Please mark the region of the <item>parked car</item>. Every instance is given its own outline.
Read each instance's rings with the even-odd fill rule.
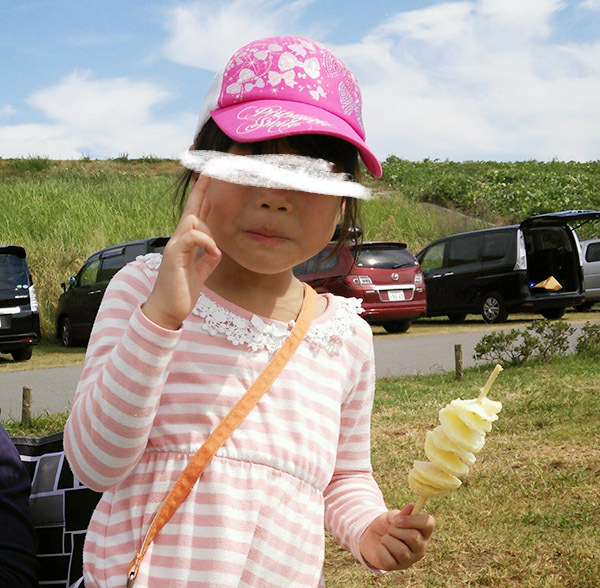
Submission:
[[[583,262],[583,271],[585,290],[585,301],[576,307],[579,311],[587,311],[591,309],[594,303],[600,302],[600,238],[586,240],[581,242],[581,247]]]
[[[119,269],[137,257],[152,252],[162,252],[169,237],[156,237],[154,238],[134,241],[111,246],[96,252],[89,257],[76,275],[69,278],[68,285],[62,283],[63,292],[59,299],[56,320],[56,334],[63,345],[68,346],[87,343],[102,299],[109,282]]]
[[[308,283],[318,292],[328,292],[347,297],[355,297],[361,299],[364,312],[362,316],[371,324],[383,326],[387,332],[398,333],[407,331],[414,320],[424,315],[426,310],[425,286],[419,264],[413,254],[409,251],[404,243],[367,241],[359,245],[346,245],[339,253],[331,255],[336,243],[330,244],[318,254],[294,268],[294,274],[301,280]]]
[[[575,231],[569,224],[600,218],[600,211],[564,211],[530,217],[519,224],[457,234],[432,242],[417,254],[425,279],[427,290],[427,316],[447,315],[452,322],[462,322],[468,313],[480,313],[487,323],[504,322],[510,313],[519,312],[541,313],[545,318],[554,319],[562,317],[567,307],[580,304],[585,301],[580,245]]]
[[[38,304],[34,285],[26,257],[26,252],[23,247],[14,245],[2,245],[0,249],[0,352],[11,354],[14,360],[21,361],[31,359],[33,346],[39,343],[41,337]]]

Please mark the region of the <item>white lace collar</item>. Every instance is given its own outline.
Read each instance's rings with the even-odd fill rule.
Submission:
[[[284,322],[263,318],[230,304],[213,292],[202,292],[195,305],[192,313],[204,319],[203,329],[213,336],[222,335],[234,345],[246,345],[253,351],[264,349],[271,353],[277,351],[293,327],[295,321]],[[353,326],[357,314],[363,312],[360,299],[354,298],[329,297],[328,303],[334,307],[325,311],[327,316],[318,318],[307,331],[306,340],[311,346],[321,347],[332,353],[338,352],[344,339],[354,334]],[[150,270],[157,272],[163,257],[158,253],[151,253],[144,256],[139,256],[136,260],[143,261]],[[230,306],[233,310],[225,307]]]

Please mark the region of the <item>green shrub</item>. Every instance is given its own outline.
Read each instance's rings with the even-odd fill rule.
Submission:
[[[587,321],[582,328],[582,332],[578,339],[576,346],[576,353],[596,357],[600,356],[600,324],[593,324]]]
[[[535,346],[535,355],[541,359],[546,359],[552,356],[565,354],[570,350],[569,337],[574,333],[575,329],[565,321],[561,320],[536,320],[527,328],[537,336],[537,342]]]
[[[425,201],[457,209],[494,222],[498,219],[518,222],[534,214],[567,209],[600,209],[600,165],[599,161],[585,162],[563,162],[559,161],[543,162],[532,161],[510,162],[475,161],[456,162],[425,159],[420,162],[411,162],[391,155],[383,164],[383,180],[391,187],[395,187],[414,202]],[[588,233],[588,227],[583,227],[582,234]]]
[[[574,328],[564,321],[536,320],[525,330],[513,329],[509,331],[497,331],[483,337],[475,347],[474,359],[515,365],[519,365],[530,359],[546,359],[567,354],[570,347],[569,338],[575,332]],[[575,353],[595,358],[600,357],[600,324],[586,322],[582,329],[575,346]]]
[[[31,156],[31,155],[26,158],[19,158],[11,161],[10,166],[14,171],[19,173],[30,172],[40,172],[48,170],[52,164],[50,160],[46,157],[38,156]]]
[[[535,337],[528,332],[516,329],[512,329],[509,331],[495,331],[483,337],[475,347],[474,359],[479,360],[484,360],[503,364],[520,365],[533,355],[538,341]]]

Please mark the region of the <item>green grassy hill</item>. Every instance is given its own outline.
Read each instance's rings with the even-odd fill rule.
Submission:
[[[39,298],[43,334],[46,339],[53,336],[56,304],[62,290],[60,284],[76,272],[91,253],[106,246],[139,238],[170,234],[175,226],[176,214],[172,196],[180,167],[177,162],[152,158],[132,160],[124,157],[106,161],[54,161],[43,158],[0,160],[1,205],[0,210],[1,242],[19,244],[26,247]],[[518,221],[531,214],[569,208],[600,208],[600,163],[525,162],[517,163],[470,162],[460,163],[432,161],[410,162],[391,156],[384,164],[383,178],[365,180],[377,197],[363,206],[364,239],[400,240],[415,253],[433,239],[461,231]]]

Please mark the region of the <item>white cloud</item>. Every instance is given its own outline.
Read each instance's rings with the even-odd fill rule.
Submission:
[[[593,11],[600,11],[600,0],[582,0],[584,1],[580,2],[579,6],[585,9]]]
[[[429,157],[445,159],[565,159],[600,160],[600,115],[596,99],[600,91],[600,43],[560,45],[551,42],[553,21],[564,7],[564,3],[556,0],[508,1],[478,0],[434,5],[425,9],[399,13],[371,32],[358,44],[338,48],[341,55],[355,71],[362,85],[368,139],[381,158],[391,154],[411,159]]]
[[[235,50],[246,43],[258,38],[297,32],[298,20],[305,10],[314,0],[298,0],[291,2],[283,2],[279,0],[234,0],[230,2],[216,3],[212,0],[202,0],[197,2],[179,5],[172,9],[168,15],[168,27],[170,36],[163,49],[164,56],[177,63],[212,71],[220,70]]]
[[[429,157],[456,159],[530,159],[600,159],[600,116],[593,104],[600,86],[598,45],[576,43],[559,47],[551,41],[557,19],[567,4],[562,0],[466,0],[435,4],[422,9],[395,13],[357,42],[329,45],[358,75],[363,90],[364,114],[369,142],[382,159],[391,154],[414,159]],[[297,21],[310,2],[286,4],[274,0],[234,1],[220,4],[216,12],[213,3],[203,2],[178,7],[172,14],[171,36],[164,54],[179,63],[214,70],[221,67],[234,49],[253,38],[286,32],[284,24]],[[600,0],[585,0],[588,8]]]
[[[82,154],[77,148],[76,141],[74,141],[69,128],[54,124],[22,124],[9,126],[0,126],[0,156],[5,158],[35,156],[41,156],[53,159],[78,159]]]
[[[563,52],[572,57],[572,63],[576,72],[582,71],[590,75],[590,72],[595,72],[595,78],[597,81],[600,76],[600,41],[593,43],[588,43],[576,45],[574,44],[568,44],[562,47]],[[596,95],[600,95],[600,80],[596,88]]]
[[[476,12],[483,22],[487,22],[502,31],[509,34],[516,32],[523,39],[528,39],[536,37],[547,37],[551,31],[551,20],[559,11],[565,8],[564,0],[503,0],[499,2],[495,0],[479,0]]]
[[[382,159],[391,154],[410,159],[533,159],[600,160],[600,110],[597,106],[600,89],[600,39],[555,41],[568,38],[559,28],[568,4],[562,0],[466,0],[433,4],[424,9],[397,12],[359,39],[349,39],[343,31],[336,37],[331,24],[317,18],[317,0],[235,0],[218,3],[203,0],[190,4],[177,4],[168,14],[168,38],[161,50],[164,57],[183,65],[218,71],[236,48],[255,38],[278,34],[299,34],[325,41],[357,74],[363,91],[365,119],[369,143]],[[151,154],[170,157],[179,153],[196,122],[196,114],[163,114],[172,96],[159,83],[129,78],[96,79],[90,72],[78,72],[31,96],[28,102],[46,118],[45,124],[0,125],[0,157],[40,154],[52,157],[113,157],[123,152],[133,157]],[[600,0],[583,0],[576,8],[600,9]],[[18,113],[8,104],[0,108],[4,121]]]
[[[182,138],[188,136],[194,123],[193,117],[162,121],[153,114],[153,108],[169,98],[169,93],[153,83],[121,78],[102,80],[94,79],[90,72],[76,73],[70,75],[54,86],[38,92],[29,98],[28,102],[46,116],[49,122],[45,124],[0,126],[0,155],[4,157],[17,157],[23,154],[36,154],[56,158],[77,158],[83,155],[93,153],[95,158],[114,157],[122,152],[134,157],[155,154],[175,156],[188,145],[182,144]]]
[[[401,36],[410,41],[420,41],[435,46],[459,39],[466,34],[470,34],[469,30],[470,25],[469,18],[473,10],[473,5],[469,2],[449,2],[418,10],[399,13],[380,26],[373,32],[372,36],[382,35],[386,37],[393,35]]]
[[[3,117],[8,117],[12,116],[15,112],[15,110],[13,106],[9,104],[3,104],[5,105],[0,105],[0,116]]]

